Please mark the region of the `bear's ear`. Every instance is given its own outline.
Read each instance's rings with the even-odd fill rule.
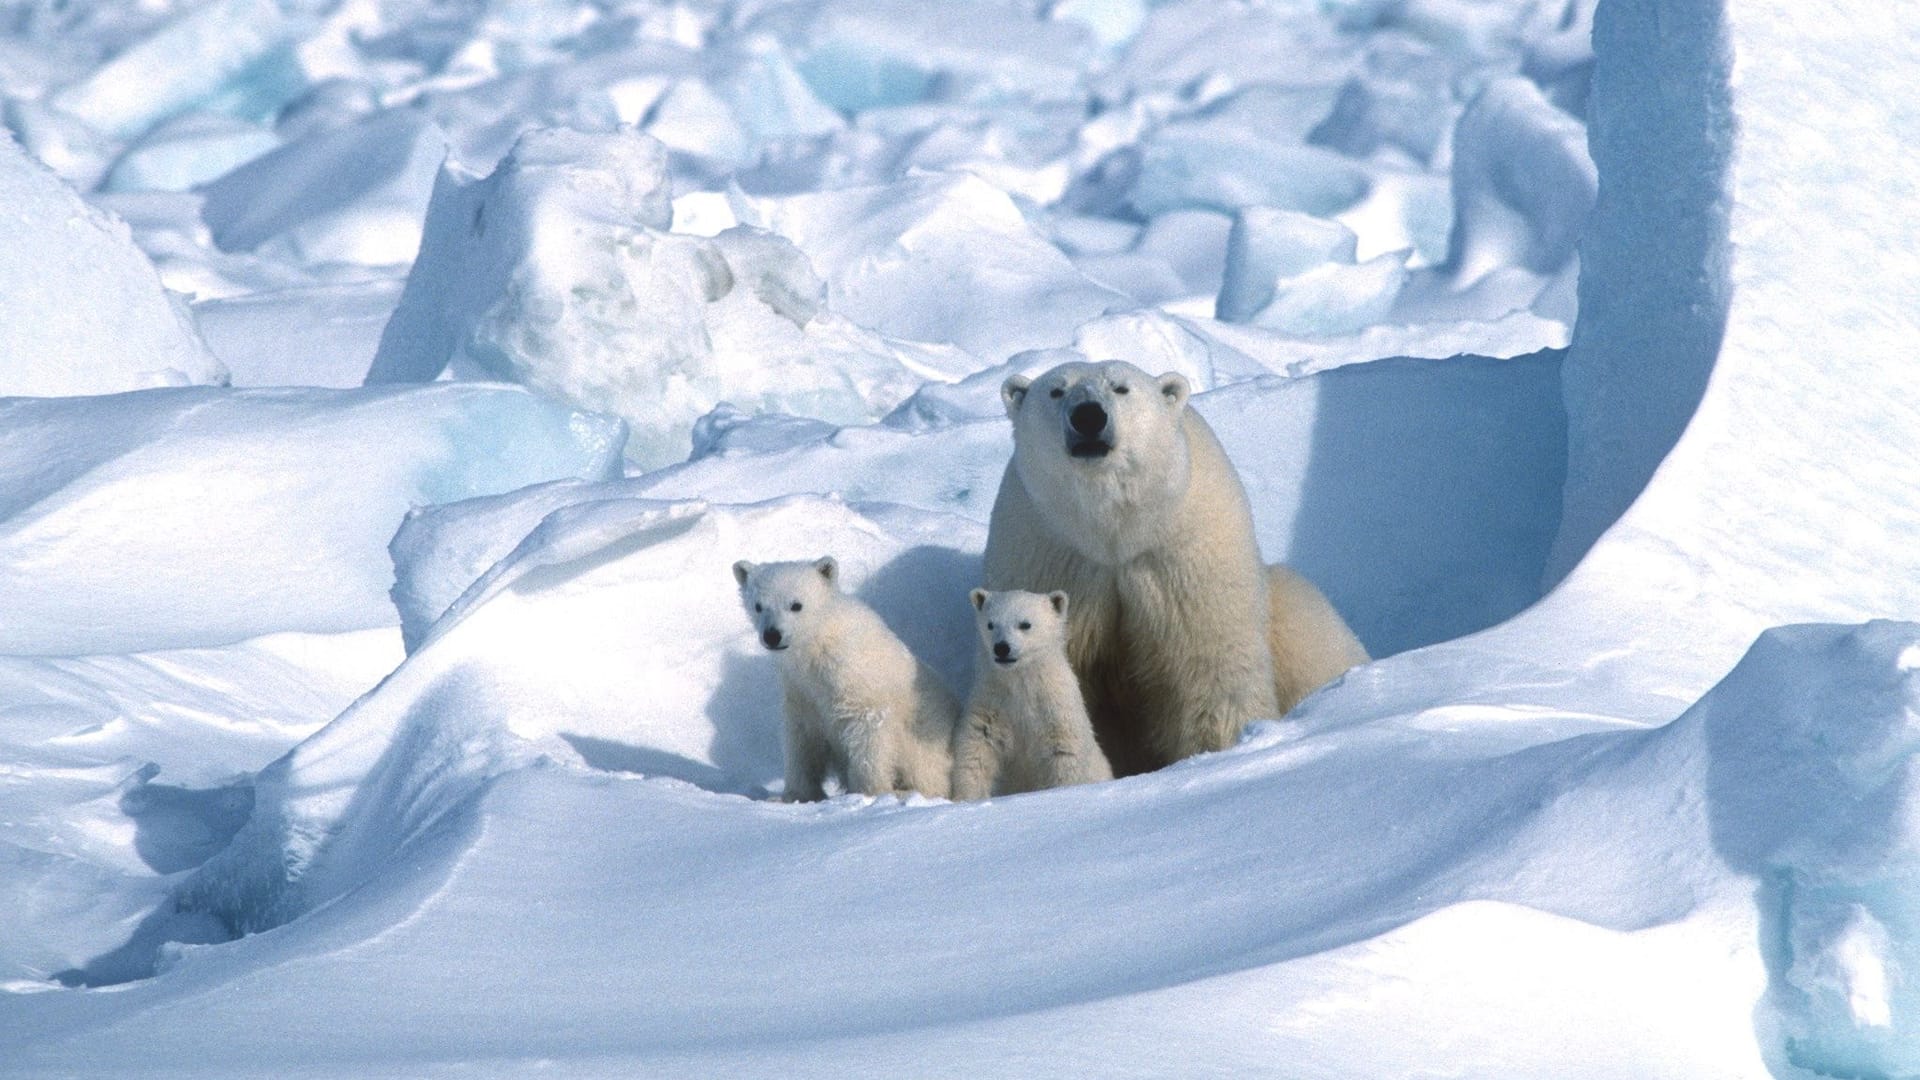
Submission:
[[[1169,373],[1159,377],[1157,382],[1164,399],[1171,407],[1177,409],[1186,403],[1190,395],[1190,384],[1184,376],[1178,373]]]
[[[813,566],[823,579],[830,583],[836,582],[837,576],[837,563],[833,556],[825,556],[813,562]]]
[[[744,586],[756,565],[748,561],[743,560],[733,563],[732,571],[738,585]]]
[[[977,611],[983,610],[989,594],[983,589],[975,588],[968,594],[973,607]]]
[[[1062,616],[1066,615],[1068,604],[1068,594],[1062,591],[1053,591],[1046,596],[1056,615]]]
[[[1002,385],[1001,392],[1004,406],[1009,418],[1015,418],[1031,385],[1031,379],[1023,375],[1015,374],[1008,377]]]

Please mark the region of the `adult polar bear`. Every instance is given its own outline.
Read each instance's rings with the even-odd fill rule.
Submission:
[[[1117,776],[1147,771],[1197,753],[1229,747],[1252,720],[1280,716],[1309,693],[1369,657],[1317,587],[1283,567],[1262,565],[1245,491],[1212,430],[1188,405],[1189,384],[1179,373],[1154,377],[1126,362],[1066,362],[1032,379],[1015,374],[1001,388],[1016,443],[991,515],[984,576],[989,590],[1065,591],[1071,599],[1067,646],[1099,738]]]

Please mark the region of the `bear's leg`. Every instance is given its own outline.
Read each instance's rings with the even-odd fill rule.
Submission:
[[[896,790],[896,761],[892,750],[886,715],[878,709],[851,709],[836,716],[836,725],[845,756],[845,784],[848,792],[875,795],[891,793]]]
[[[1106,758],[1093,738],[1089,727],[1061,724],[1041,743],[1046,756],[1039,764],[1040,786],[1047,788],[1067,786],[1113,779],[1113,773]]]
[[[955,729],[951,786],[951,797],[956,801],[985,799],[991,795],[999,765],[998,758],[990,733],[990,721],[982,713],[968,712]]]
[[[824,781],[828,770],[830,748],[819,732],[789,717],[783,729],[786,763],[783,802],[817,801],[825,797]]]
[[[1312,582],[1281,564],[1267,567],[1267,581],[1270,606],[1268,637],[1273,666],[1277,707],[1283,715],[1310,694],[1354,667],[1370,661],[1367,651],[1329,601]]]

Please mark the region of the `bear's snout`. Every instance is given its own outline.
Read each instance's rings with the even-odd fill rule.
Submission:
[[[761,635],[764,645],[771,650],[777,650],[784,647],[782,643],[783,636],[778,628],[768,627]]]
[[[1106,429],[1109,419],[1106,410],[1097,402],[1082,402],[1073,408],[1069,416],[1069,422],[1074,431],[1088,438],[1100,435]]]
[[[1004,641],[994,642],[992,650],[996,662],[1002,664],[1011,664],[1013,660],[1009,644]]]
[[[1081,386],[1068,401],[1066,441],[1069,455],[1079,459],[1102,459],[1114,448],[1111,415],[1103,403],[1096,399],[1098,391]]]

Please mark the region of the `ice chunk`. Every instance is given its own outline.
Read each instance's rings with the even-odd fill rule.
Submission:
[[[217,0],[189,9],[75,84],[50,97],[51,104],[104,132],[122,138],[138,134],[160,120],[216,96],[223,91],[243,93],[248,78],[271,73],[275,54],[312,27],[301,0]],[[277,106],[292,95],[267,94]],[[253,110],[269,102],[236,102]]]
[[[1552,274],[1571,259],[1597,195],[1598,175],[1588,152],[1586,127],[1548,102],[1534,83],[1519,77],[1492,81],[1468,107],[1455,130],[1453,169],[1455,215],[1448,266],[1463,287],[1499,267],[1515,266],[1540,274]]]
[[[733,108],[701,79],[688,79],[674,85],[652,109],[643,130],[671,149],[709,159],[730,170],[751,164],[757,155],[757,145],[736,118]]]
[[[633,427],[628,453],[637,464],[654,468],[688,456],[694,422],[724,400],[751,411],[781,411],[845,424],[878,418],[927,377],[915,359],[824,308],[822,283],[804,254],[782,238],[741,226],[711,238],[669,233],[664,146],[630,129],[599,135],[553,129],[530,132],[489,178],[467,181],[449,170],[436,189],[423,248],[369,375],[372,382],[425,380],[447,368],[519,381],[593,409],[623,415]]]
[[[1342,156],[1317,147],[1282,144],[1250,135],[1231,124],[1217,120],[1169,125],[1152,135],[1141,148],[1137,175],[1133,179],[1129,201],[1137,212],[1149,217],[1175,209],[1206,208],[1230,214],[1247,206],[1266,206],[1328,217],[1356,204],[1369,192],[1369,178],[1364,168]]]
[[[1163,260],[1180,278],[1184,296],[1213,296],[1220,291],[1228,255],[1229,238],[1233,222],[1229,215],[1210,209],[1170,210],[1156,216],[1145,227],[1135,250],[1138,254]]]
[[[1453,92],[1457,62],[1420,42],[1385,34],[1368,48],[1364,70],[1344,85],[1329,114],[1308,136],[1308,141],[1364,160],[1383,146],[1394,146],[1421,163],[1431,163],[1446,147],[1460,109]]]
[[[997,359],[1025,349],[1065,344],[1080,323],[1126,301],[1082,276],[1062,252],[1038,234],[1006,193],[973,176],[927,175],[890,184],[751,201],[742,208],[742,218],[787,237],[806,254],[827,284],[829,307],[856,322],[894,338],[955,345],[982,358]]]
[[[1386,319],[1407,279],[1406,252],[1391,252],[1355,265],[1356,236],[1343,225],[1301,214],[1256,208],[1237,215],[1229,242],[1228,271],[1217,302],[1216,313],[1224,321],[1247,322],[1298,337],[1329,337],[1353,332]]]
[[[1209,342],[1178,320],[1159,311],[1147,310],[1105,316],[1082,325],[1075,334],[1074,349],[1085,357],[1097,360],[1121,359],[1155,375],[1177,372],[1187,378],[1195,394],[1212,389],[1222,381],[1216,378],[1215,353],[1232,354],[1232,350]],[[1222,355],[1222,367],[1240,377],[1264,372],[1243,357]]]
[[[1109,49],[1116,49],[1130,41],[1145,22],[1150,6],[1147,0],[1054,0],[1046,10],[1049,19],[1077,21],[1089,28],[1101,45]]]
[[[0,403],[0,584],[9,599],[0,621],[0,653],[81,654],[214,645],[281,630],[333,631],[392,624],[387,540],[411,506],[489,494],[559,477],[617,475],[623,431],[618,421],[571,410],[516,388],[452,384],[345,391],[185,389],[78,399],[16,399]]]
[[[224,381],[227,373],[202,343],[185,308],[163,288],[151,262],[131,242],[126,224],[85,204],[72,189],[27,156],[11,139],[0,135],[0,203],[8,213],[7,241],[0,249],[0,395],[62,395],[101,394],[146,387]]]
[[[1759,878],[1763,925],[1776,927],[1782,947],[1767,1004],[1779,1014],[1788,1059],[1819,1075],[1897,1077],[1920,1075],[1920,988],[1910,981],[1920,962],[1920,625],[1877,621],[1861,627],[1801,626],[1767,632],[1726,679],[1679,723],[1704,725],[1711,755],[1708,793],[1713,807],[1715,846],[1734,866]]]
[[[397,304],[404,282],[397,279],[376,279],[371,281],[267,290],[195,303],[193,313],[210,350],[227,366],[234,386],[314,386],[348,388],[363,384],[385,325]]]
[[[1155,4],[1113,75],[1122,85],[1136,89],[1173,90],[1210,82],[1230,88],[1265,83],[1336,88],[1352,70],[1353,42],[1309,3],[1247,4],[1224,0],[1189,0],[1183,3]]]
[[[1248,322],[1273,300],[1275,283],[1281,279],[1294,277],[1330,262],[1354,263],[1357,240],[1353,232],[1339,223],[1296,212],[1251,206],[1235,216],[1229,236],[1225,271],[1217,302],[1216,317],[1227,322]]]
[[[846,127],[843,116],[818,98],[778,42],[768,36],[750,35],[740,42],[736,55],[723,56],[716,81],[741,126],[757,140],[800,139],[832,134]]]
[[[954,0],[936,5],[909,0],[830,0],[774,10],[754,25],[784,40],[795,54],[795,66],[822,102],[848,113],[935,98],[949,102],[994,100],[1015,96],[1028,101],[1071,99],[1078,95],[1081,73],[1093,54],[1092,34],[1078,22],[1048,22],[1034,19],[1014,6],[984,0]]]
[[[117,160],[101,184],[108,191],[184,191],[216,178],[280,146],[280,139],[270,130],[223,115],[196,111],[185,113],[155,127]]]
[[[300,262],[320,264],[337,262],[376,266],[404,265],[413,259],[420,245],[421,221],[448,143],[439,129],[413,110],[395,110],[376,114],[349,127],[322,132],[287,145],[206,185],[204,215],[220,248],[227,251],[250,251],[268,244]]]

